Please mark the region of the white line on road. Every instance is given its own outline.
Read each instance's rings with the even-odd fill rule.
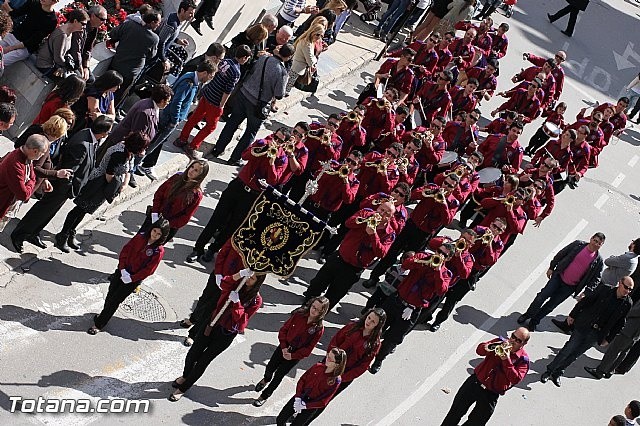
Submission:
[[[393,424],[416,404],[470,351],[482,340],[487,333],[483,330],[490,330],[506,312],[511,312],[511,308],[526,291],[545,273],[552,258],[559,250],[571,242],[584,230],[589,222],[583,218],[548,255],[511,294],[469,338],[458,347],[456,351],[407,398],[386,416],[377,423],[378,426],[389,426]]]
[[[602,194],[594,204],[595,207],[599,210],[601,210],[602,207],[606,202],[609,198],[609,195],[606,194]]]
[[[635,155],[629,160],[628,165],[630,167],[634,167],[637,163],[640,158],[638,155]]]
[[[621,184],[625,177],[626,176],[622,173],[619,173],[612,183],[612,186],[616,188]]]

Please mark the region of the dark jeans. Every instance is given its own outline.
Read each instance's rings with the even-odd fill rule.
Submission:
[[[282,349],[278,346],[274,351],[266,367],[263,380],[268,381],[268,386],[265,387],[261,394],[261,399],[268,399],[279,385],[285,376],[298,364],[299,360],[295,359],[287,360],[282,356]]]
[[[145,156],[140,158],[136,157],[135,162],[136,166],[141,163],[143,167],[151,168],[156,165],[164,143],[167,141],[172,132],[176,129],[177,125],[168,126],[168,123],[164,125],[161,123],[157,133],[147,149]]]
[[[499,398],[499,394],[483,388],[474,373],[466,379],[458,391],[455,396],[451,408],[440,426],[457,426],[462,418],[468,411],[471,405],[475,403],[475,406],[469,415],[467,421],[462,425],[473,426],[477,426],[484,425],[488,422],[494,411]]]
[[[382,303],[382,309],[387,313],[387,320],[385,324],[385,330],[383,336],[384,340],[374,362],[381,362],[399,345],[403,342],[404,338],[414,327],[421,312],[419,308],[413,310],[412,314],[409,320],[403,320],[402,315],[407,306],[401,301],[400,297],[396,295],[395,297],[389,297]]]
[[[198,300],[195,308],[188,319],[194,324],[189,331],[189,337],[195,339],[199,330],[200,326],[207,323],[207,319],[212,315],[213,311],[216,307],[221,294],[221,290],[216,283],[215,272],[213,270],[208,279],[207,284]]]
[[[302,426],[310,424],[312,420],[313,420],[317,413],[317,409],[305,409],[300,413],[293,417],[295,412],[293,406],[295,398],[296,397],[292,397],[285,405],[277,416],[276,421],[276,426],[285,426],[291,418],[291,426]]]
[[[110,278],[110,283],[104,306],[102,311],[94,320],[94,325],[99,329],[103,329],[111,318],[112,318],[120,304],[132,293],[133,293],[140,282],[133,282],[126,284],[120,279],[120,272],[116,271]]]
[[[193,21],[195,24],[199,24],[205,20],[213,17],[216,13],[220,5],[221,0],[203,0],[199,7],[194,15]]]
[[[540,127],[530,140],[528,145],[525,151],[531,155],[535,154],[537,150],[541,147],[551,138],[544,132],[543,127]]]
[[[325,297],[329,298],[330,304],[330,309],[334,306],[348,293],[350,289],[359,279],[363,269],[352,265],[344,261],[338,253],[334,253],[321,268],[313,279],[311,280],[308,288],[304,293],[305,301],[318,296],[326,289]]]
[[[552,362],[547,366],[546,371],[553,376],[561,376],[566,368],[574,362],[578,357],[584,353],[591,347],[598,342],[598,330],[592,329],[576,329],[572,333],[570,338],[558,353]]]
[[[551,22],[553,22],[568,14],[570,15],[568,23],[565,32],[572,36],[574,30],[578,15],[580,11],[578,7],[572,5],[568,5],[551,16]]]
[[[412,0],[394,0],[389,6],[387,10],[384,15],[380,18],[379,23],[377,29],[381,34],[385,34],[389,33],[396,23],[403,15],[410,4]]]
[[[629,120],[633,119],[634,116],[640,112],[640,97],[638,97],[635,104],[628,117]]]
[[[87,213],[83,209],[76,205],[68,214],[63,225],[63,227],[60,232],[60,235],[65,238],[72,234],[75,235],[76,229],[79,225],[84,217]]]
[[[550,313],[565,300],[575,291],[575,287],[565,284],[558,273],[554,273],[551,278],[535,297],[530,305],[524,315],[530,319],[530,325],[535,325],[539,324],[540,320]]]
[[[254,141],[255,137],[263,122],[263,120],[256,115],[256,106],[251,103],[239,89],[231,100],[231,114],[227,119],[214,149],[219,152],[223,152],[229,144],[241,123],[247,120],[246,128],[230,157],[230,161],[235,161],[240,160],[242,152]]]
[[[54,190],[49,193],[45,193],[44,196],[33,205],[21,220],[12,233],[11,238],[16,241],[21,242],[32,236],[36,236],[40,233],[59,211],[68,199],[70,189],[69,185],[54,184]]]
[[[618,368],[627,355],[634,344],[635,343],[633,339],[619,333],[608,346],[605,354],[597,368],[600,373],[611,373]]]
[[[210,248],[214,253],[218,251],[227,240],[232,236],[235,231],[242,223],[249,212],[253,204],[260,194],[255,190],[247,191],[244,184],[240,179],[236,178],[230,182],[226,189],[222,193],[220,199],[210,219],[198,238],[195,245],[194,250],[200,252],[204,252],[205,246],[219,231],[219,234]]]
[[[615,370],[623,374],[624,374],[631,370],[640,357],[640,340],[633,345],[622,362],[621,362]]]
[[[473,275],[465,280],[461,280],[448,290],[445,295],[444,302],[441,309],[436,316],[434,324],[440,324],[447,320],[452,313],[457,303],[458,303],[471,291],[472,285],[475,286],[475,282],[479,279]]]
[[[497,8],[497,6],[502,2],[499,0],[486,0],[482,9],[478,15],[477,16],[478,19],[483,19],[489,17],[494,13]]]
[[[399,254],[406,251],[416,251],[422,248],[430,235],[419,229],[412,219],[408,219],[403,229],[397,236],[395,240],[385,256],[378,263],[371,272],[371,279],[375,281],[387,271],[395,262]]]
[[[220,325],[215,325],[208,337],[204,334],[206,327],[201,327],[185,359],[185,364],[182,376],[186,381],[178,387],[182,392],[186,392],[204,373],[209,365],[216,357],[230,346],[237,334],[224,330]]]

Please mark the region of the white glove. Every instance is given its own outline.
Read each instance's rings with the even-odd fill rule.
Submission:
[[[221,288],[221,282],[223,278],[222,274],[215,274],[216,285],[220,288]]]
[[[229,300],[233,303],[238,303],[240,300],[239,293],[236,291],[231,291],[229,295]]]
[[[157,213],[151,213],[151,222],[154,223],[159,220],[159,214]]]
[[[239,271],[240,276],[243,278],[247,278],[252,276],[253,275],[253,271],[251,269],[247,268]]]
[[[306,408],[306,404],[300,399],[302,398],[295,398],[293,406],[295,413],[298,414],[302,412],[302,410]]]
[[[126,269],[123,269],[119,272],[121,272],[121,279],[123,282],[123,283],[127,284],[132,282],[132,279],[130,275]]]
[[[411,317],[413,312],[413,309],[409,307],[406,307],[403,312],[402,315],[402,319],[405,320],[410,320]]]

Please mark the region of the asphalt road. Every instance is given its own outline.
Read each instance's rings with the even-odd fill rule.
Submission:
[[[145,414],[18,414],[0,410],[0,424],[32,424],[63,425],[162,424],[263,425],[276,423],[274,417],[293,393],[297,376],[320,357],[334,331],[358,314],[368,294],[359,284],[327,319],[328,330],[312,357],[299,364],[294,377],[288,377],[263,408],[250,406],[257,394],[253,390],[277,341],[277,329],[301,300],[300,295],[319,267],[313,254],[301,262],[295,277],[285,282],[270,277],[263,292],[265,305],[232,347],[214,361],[205,375],[178,404],[167,402],[171,380],[180,375],[187,350],[181,343],[186,333],[176,322],[187,315],[202,289],[212,265],[184,264],[184,259],[215,206],[220,193],[236,170],[225,165],[213,165],[203,202],[191,223],[182,229],[168,248],[163,264],[143,288],[157,296],[120,309],[103,333],[91,337],[85,333],[93,315],[101,309],[107,288],[105,276],[115,268],[120,247],[138,230],[152,194],[124,203],[108,213],[105,221],[92,221],[80,236],[82,251],[66,255],[56,250],[29,265],[28,271],[2,277],[0,316],[0,408],[11,409],[11,395],[26,398],[107,398],[150,399],[151,411]],[[478,360],[475,350],[477,343],[514,330],[518,316],[545,282],[544,272],[553,253],[570,241],[601,231],[607,236],[602,255],[623,254],[630,240],[639,236],[638,148],[640,135],[637,125],[605,149],[598,169],[590,170],[576,191],[567,190],[558,197],[554,213],[537,229],[529,225],[526,232],[458,308],[454,316],[436,333],[420,330],[412,332],[375,377],[366,373],[332,403],[316,424],[438,425],[446,413],[454,394]],[[567,50],[570,60],[563,100],[569,102],[568,118],[594,101],[611,101],[634,76],[640,61],[627,37],[636,30],[639,9],[631,3],[594,1],[578,23],[575,36],[569,40],[558,31],[563,28],[547,23],[544,13],[564,7],[562,0],[551,2],[524,2],[511,20],[509,60],[502,62],[499,90],[512,87],[508,79],[525,64],[519,59],[524,51],[548,56],[561,47]],[[533,364],[525,381],[500,398],[491,425],[606,424],[612,415],[621,413],[628,401],[637,397],[638,371],[596,382],[584,372],[583,365],[594,365],[603,355],[594,347],[568,369],[562,388],[538,382],[541,373],[567,339],[545,318],[526,347]],[[301,119],[318,119],[351,105],[378,65],[373,63],[276,118],[290,125]],[[566,301],[552,315],[566,316],[574,302]],[[523,143],[537,130],[538,121],[525,129]],[[482,105],[485,119],[500,99]],[[594,30],[601,22],[608,22],[608,32]]]

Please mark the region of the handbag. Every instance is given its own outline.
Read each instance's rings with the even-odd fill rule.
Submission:
[[[298,90],[311,93],[316,93],[319,83],[319,78],[316,71],[315,73],[310,74],[308,83],[301,82],[299,77],[294,86]]]
[[[267,57],[264,62],[262,71],[260,84],[258,96],[258,103],[255,108],[256,108],[255,113],[257,117],[261,120],[266,120],[269,116],[271,112],[270,102],[266,102],[261,100],[261,98],[263,91],[265,73],[267,64],[270,57]]]
[[[312,82],[314,72],[313,74],[310,69],[311,68],[307,67],[304,73],[298,77],[295,83],[295,86],[299,84],[303,86],[307,86],[308,85]]]

